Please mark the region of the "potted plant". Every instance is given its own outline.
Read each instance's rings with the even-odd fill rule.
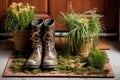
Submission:
[[[14,37],[15,43],[15,48],[16,50],[20,50],[29,49],[30,47],[30,45],[31,41],[30,43],[31,31],[31,25],[30,27],[31,22],[34,18],[35,13],[34,12],[34,6],[30,6],[29,4],[24,4],[20,2],[18,3],[13,2],[10,6],[8,10],[8,12],[5,23],[5,29],[8,31],[12,32]]]
[[[68,27],[69,31],[67,37],[68,42],[67,43],[67,53],[75,52],[77,54],[81,55],[81,56],[86,58],[86,56],[87,58],[91,49],[92,48],[94,47],[95,48],[98,41],[98,36],[99,38],[98,34],[102,29],[101,30],[100,18],[101,16],[97,14],[95,9],[82,13],[75,13],[74,11],[72,12],[65,13],[61,12],[62,18],[63,21],[66,26]]]

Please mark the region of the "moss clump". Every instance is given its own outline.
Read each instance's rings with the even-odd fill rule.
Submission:
[[[88,58],[88,62],[89,66],[90,66],[101,69],[105,67],[104,66],[107,61],[107,56],[104,51],[99,50],[95,49],[93,50],[92,50]]]

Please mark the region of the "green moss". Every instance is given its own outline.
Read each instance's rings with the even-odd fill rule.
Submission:
[[[41,73],[41,70],[39,69],[33,69],[32,72],[34,74]]]
[[[25,74],[30,74],[45,73],[49,73],[47,72],[54,74],[52,73],[57,73],[55,72],[70,74],[68,73],[81,74],[104,74],[102,75],[108,74],[109,70],[105,69],[99,69],[92,66],[85,66],[87,63],[87,59],[84,59],[79,56],[75,55],[77,56],[73,55],[67,55],[66,57],[64,53],[60,53],[60,55],[58,51],[58,60],[59,64],[56,68],[47,70],[44,70],[40,68],[36,69],[26,68],[25,64],[27,60],[27,58],[30,56],[25,56],[29,54],[26,52],[26,55],[25,52],[16,52],[15,51],[14,56],[12,60],[12,65],[10,67],[11,71],[15,73],[20,72],[27,73]]]
[[[104,66],[107,61],[107,56],[104,51],[99,50],[95,49],[93,50],[92,50],[88,58],[88,64],[93,67],[101,69],[105,67]]]

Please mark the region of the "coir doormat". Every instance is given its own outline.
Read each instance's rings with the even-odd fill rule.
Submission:
[[[73,69],[73,72],[68,72],[70,71],[66,72],[68,71],[62,73],[58,70],[48,71],[40,71],[40,69],[35,69],[30,71],[33,72],[31,74],[30,72],[29,73],[30,69],[26,69],[24,64],[23,66],[22,63],[23,65],[26,61],[26,60],[24,57],[20,57],[22,56],[18,54],[16,58],[13,57],[16,55],[12,55],[15,53],[13,52],[10,56],[8,60],[8,62],[5,69],[3,73],[3,77],[79,77],[84,78],[82,77],[87,78],[114,78],[114,74],[111,66],[109,60],[108,63],[105,64],[104,70],[100,71],[100,70],[88,68],[86,69],[82,69],[83,72],[87,72],[85,73],[79,72],[79,70],[74,73],[73,73],[74,71]],[[18,65],[22,67],[23,67],[25,68],[21,68],[17,67]],[[12,66],[14,65],[12,64],[18,64],[16,65]],[[74,59],[76,58],[78,57],[74,57]],[[64,62],[64,60],[60,60],[62,61]],[[14,67],[15,69],[15,70],[13,69]],[[25,69],[27,70],[22,70]],[[16,61],[17,59],[17,63]],[[66,64],[62,64],[64,65]],[[108,74],[105,74],[106,73]]]

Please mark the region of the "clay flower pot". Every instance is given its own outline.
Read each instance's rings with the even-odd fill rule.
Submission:
[[[75,52],[76,54],[82,56],[80,57],[87,58],[88,57],[90,52],[91,52],[91,48],[92,49],[94,45],[92,37],[91,39],[90,37],[89,41],[88,41],[82,45],[82,47],[83,48],[79,49],[80,45],[81,47],[80,43],[78,47],[75,47]]]
[[[31,31],[29,30],[24,30],[20,31],[22,30],[19,30],[11,32],[13,33],[13,35],[15,43],[15,50],[20,50],[18,51],[25,50],[31,49],[31,39],[30,41],[31,35]]]
[[[86,58],[88,57],[92,47],[93,43],[92,41],[88,42],[87,42],[84,44],[82,49],[78,51],[76,51],[76,54],[80,55],[81,57]]]

